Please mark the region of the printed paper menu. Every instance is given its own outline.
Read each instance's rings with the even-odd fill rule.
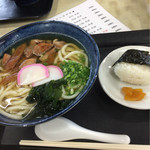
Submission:
[[[87,0],[81,4],[62,13],[50,19],[51,20],[63,21],[75,24],[75,25],[79,26],[91,34],[95,34],[111,32],[129,31],[130,29],[114,17],[102,7],[94,0]]]

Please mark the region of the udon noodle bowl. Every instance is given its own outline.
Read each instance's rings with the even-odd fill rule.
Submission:
[[[89,63],[88,56],[85,52],[84,47],[77,41],[73,40],[69,41],[70,37],[65,37],[64,39],[60,39],[55,36],[42,36],[40,37],[31,37],[16,44],[12,47],[8,49],[5,54],[1,57],[0,62],[0,113],[5,116],[9,118],[20,120],[20,119],[36,117],[40,117],[52,115],[61,110],[65,108],[75,99],[85,86],[89,76]],[[52,65],[60,68],[63,73],[63,78],[56,80],[51,80],[47,82],[34,87],[32,83],[20,85],[17,80],[18,78],[18,73],[21,69],[32,65],[33,64],[41,64],[47,67]]]

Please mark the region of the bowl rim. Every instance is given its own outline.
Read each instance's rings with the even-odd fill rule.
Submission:
[[[40,21],[32,23],[27,24],[19,27],[7,33],[1,37],[0,38],[0,47],[1,45],[1,41],[6,38],[10,35],[27,27],[31,27],[38,24],[43,24],[56,23],[70,26],[79,30],[83,32],[90,40],[94,46],[94,48],[97,54],[96,53],[97,58],[96,63],[97,61],[97,67],[95,67],[95,72],[93,77],[88,86],[86,87],[87,89],[83,92],[78,100],[76,100],[67,107],[59,112],[51,116],[45,117],[47,118],[42,118],[39,120],[35,120],[32,122],[23,122],[23,121],[19,123],[12,123],[4,122],[0,121],[0,124],[3,125],[10,126],[23,127],[27,127],[36,125],[53,119],[66,113],[72,108],[78,104],[85,96],[90,90],[94,84],[98,75],[98,73],[100,62],[100,54],[98,46],[96,42],[89,33],[80,27],[71,23],[66,22],[62,21],[47,20],[45,21]],[[89,81],[88,79],[87,83]],[[3,116],[5,117],[4,114]],[[14,120],[16,119],[11,119]],[[3,42],[2,43],[3,45]]]

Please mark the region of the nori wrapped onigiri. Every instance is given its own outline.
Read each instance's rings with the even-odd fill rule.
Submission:
[[[141,85],[145,85],[150,84],[150,53],[147,51],[138,50],[134,49],[129,49],[131,50],[127,50],[113,65],[115,74],[121,79],[119,80],[132,84]]]

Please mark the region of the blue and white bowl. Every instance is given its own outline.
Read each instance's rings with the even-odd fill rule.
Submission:
[[[73,103],[71,103],[68,107],[52,116],[50,116],[43,118],[37,118],[30,120],[16,120],[8,118],[2,115],[0,115],[0,124],[7,125],[16,126],[20,126],[24,127],[27,126],[31,126],[48,121],[58,116],[62,115],[70,110],[80,102],[85,96],[89,91],[93,85],[96,79],[99,67],[100,61],[100,55],[98,47],[95,41],[94,40],[87,32],[80,28],[72,24],[63,22],[55,21],[41,21],[43,22],[38,22],[29,24],[18,28],[12,31],[0,38],[0,57],[11,47],[15,44],[28,38],[31,37],[37,36],[44,35],[56,36],[58,39],[65,38],[71,42],[74,42],[78,44],[85,49],[86,52],[89,58],[90,66],[90,74],[89,79],[83,90],[76,98]]]

